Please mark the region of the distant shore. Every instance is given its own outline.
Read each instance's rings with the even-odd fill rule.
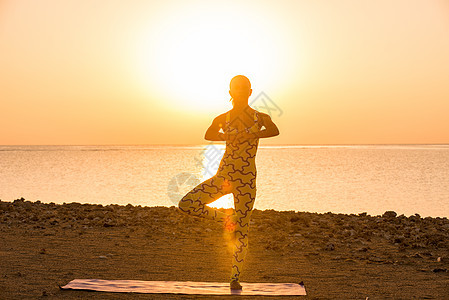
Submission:
[[[78,291],[62,291],[57,287],[77,278],[202,281],[227,281],[230,273],[230,258],[229,237],[224,235],[219,224],[183,214],[175,207],[150,207],[69,203],[61,205],[27,201],[23,198],[10,202],[0,201],[0,298],[12,299],[32,297],[59,298],[95,298],[99,299],[148,298],[148,295],[99,293]],[[397,216],[395,212],[385,212],[382,216],[308,213],[288,211],[254,210],[250,227],[249,250],[242,278],[242,282],[304,282],[310,299],[414,299],[443,299],[449,295],[449,220],[445,218],[421,218],[418,214],[409,217]],[[194,299],[194,296],[173,296],[185,299]],[[152,298],[164,299],[164,295],[156,295]]]

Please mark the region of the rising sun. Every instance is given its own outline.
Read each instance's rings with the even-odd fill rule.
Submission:
[[[143,31],[137,57],[140,73],[144,83],[153,94],[166,100],[167,104],[176,109],[188,110],[198,112],[209,112],[222,110],[228,98],[228,83],[233,76],[243,74],[250,78],[254,86],[275,82],[285,70],[281,69],[286,63],[282,48],[286,43],[282,39],[282,32],[274,24],[267,14],[250,7],[246,7],[238,2],[220,5],[211,0],[210,4],[202,4],[199,8],[193,5],[173,8],[152,22],[147,31]]]

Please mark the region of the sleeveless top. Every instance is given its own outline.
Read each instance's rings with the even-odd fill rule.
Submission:
[[[235,180],[239,179],[243,182],[253,181],[256,176],[256,168],[255,159],[258,147],[259,138],[252,138],[236,142],[238,141],[226,141],[226,149],[218,169],[217,174],[222,176],[230,180]],[[253,115],[254,124],[251,126],[239,131],[239,129],[232,126],[230,112],[226,113],[226,122],[224,128],[223,127],[225,133],[236,134],[242,131],[249,133],[259,132],[262,126],[259,121],[259,115],[257,111],[254,111],[254,117]]]

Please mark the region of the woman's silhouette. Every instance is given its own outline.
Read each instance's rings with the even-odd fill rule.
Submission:
[[[217,173],[211,178],[198,185],[181,199],[179,203],[180,210],[191,215],[212,219],[223,223],[225,230],[235,234],[233,249],[232,267],[230,289],[242,289],[239,281],[245,256],[247,252],[249,223],[256,195],[256,169],[255,160],[259,139],[275,136],[279,134],[278,128],[272,121],[269,115],[254,110],[248,104],[248,99],[252,92],[250,81],[244,75],[238,75],[231,79],[229,92],[232,98],[233,109],[216,117],[206,132],[205,139],[212,141],[226,141],[226,150],[220,163]],[[231,192],[234,197],[234,214],[228,215],[206,205]]]

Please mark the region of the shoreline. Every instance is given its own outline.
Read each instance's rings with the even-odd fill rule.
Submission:
[[[413,218],[417,217],[421,219],[448,219],[449,221],[449,216],[423,216],[419,213],[415,213],[408,215],[394,211],[388,210],[381,214],[375,214],[369,213],[365,211],[358,213],[334,212],[329,211],[315,212],[311,211],[289,210],[263,209],[258,208],[254,208],[253,211],[271,211],[283,213],[300,213],[318,215],[324,215],[328,214],[337,215],[360,216],[365,216],[369,217],[380,218],[386,213],[392,212],[396,214],[396,217],[401,219],[406,218]],[[90,205],[94,207],[105,207],[108,211],[108,207],[133,207],[146,209],[147,208],[165,208],[170,209],[177,208],[174,203],[170,206],[164,205],[156,205],[152,206],[148,205],[137,205],[129,203],[125,205],[126,204],[119,204],[115,203],[111,204],[106,204],[86,202],[62,202],[62,203],[51,201],[45,201],[37,200],[33,201],[27,200],[23,197],[18,199],[12,200],[8,200],[0,199],[0,202],[7,203],[13,203],[16,201],[20,201],[29,202],[33,204],[39,205],[43,204],[44,205],[58,206],[73,205],[88,206]],[[232,211],[232,208],[221,208],[221,210],[226,211]]]
[[[59,204],[27,201],[23,198],[10,202],[0,201],[0,229],[3,242],[0,248],[0,289],[7,298],[34,297],[61,298],[84,297],[122,299],[133,295],[58,290],[57,285],[63,285],[76,278],[201,281],[228,281],[230,270],[230,247],[218,223],[182,214],[176,207],[152,207],[71,203]],[[310,299],[340,299],[361,298],[402,299],[419,298],[440,299],[449,294],[449,219],[444,217],[397,216],[395,212],[386,212],[381,216],[371,216],[365,213],[357,214],[312,213],[255,209],[252,214],[249,239],[250,246],[241,282],[304,282]],[[196,297],[173,295],[177,299],[192,299]],[[151,295],[161,299],[165,295]]]

